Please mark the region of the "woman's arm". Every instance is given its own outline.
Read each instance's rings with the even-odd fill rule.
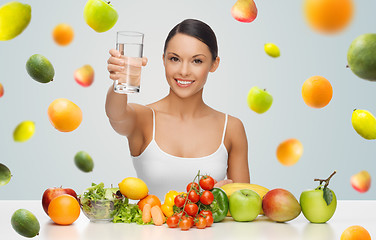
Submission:
[[[238,118],[233,117],[229,116],[227,135],[230,142],[230,146],[228,158],[228,163],[227,178],[232,180],[234,182],[250,183],[250,178],[248,162],[248,143],[247,138],[243,124]]]
[[[118,133],[125,136],[130,136],[135,128],[136,124],[137,113],[135,105],[128,104],[127,98],[127,94],[121,94],[113,92],[113,85],[108,89],[105,106],[105,110],[111,124],[114,130]],[[120,54],[116,49],[111,49],[109,53],[111,56],[108,60],[108,66],[107,68],[110,74],[110,79],[115,80],[119,80],[119,72],[121,72],[124,64],[123,60],[120,58]],[[145,66],[147,62],[147,58],[143,58],[143,66]]]

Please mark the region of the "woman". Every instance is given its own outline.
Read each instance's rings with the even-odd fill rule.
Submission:
[[[242,122],[236,118],[215,110],[204,103],[203,98],[203,90],[209,72],[215,72],[221,59],[217,56],[217,41],[214,33],[208,25],[198,20],[188,19],[175,26],[170,32],[165,42],[163,57],[166,79],[170,87],[169,95],[160,100],[145,106],[127,102],[127,95],[115,93],[112,86],[108,91],[106,102],[106,112],[113,129],[120,134],[128,138],[129,148],[138,177],[145,181],[149,189],[150,194],[156,194],[162,201],[164,196],[169,190],[184,191],[187,184],[192,181],[199,169],[202,174],[208,174],[218,181],[217,186],[230,182],[250,182],[248,163],[248,147],[246,135]],[[122,65],[119,51],[112,49],[110,51],[111,56],[108,61],[108,69],[111,80],[118,80]],[[143,65],[147,62],[145,58]]]

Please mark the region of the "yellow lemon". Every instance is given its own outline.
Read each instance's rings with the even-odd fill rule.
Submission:
[[[13,134],[14,141],[19,142],[24,142],[30,139],[33,135],[35,131],[35,125],[33,121],[31,121],[27,120],[22,122],[18,125],[17,126],[14,131]]]
[[[278,46],[273,43],[267,43],[264,45],[264,49],[266,53],[270,56],[275,58],[280,56],[280,51],[278,47]]]
[[[124,179],[118,184],[120,192],[126,197],[129,199],[135,200],[139,200],[147,196],[148,194],[148,188],[145,182],[142,180],[138,178],[132,177],[128,177]]]
[[[21,3],[16,1],[12,1],[1,6],[0,9],[0,41],[5,41],[10,40],[22,33],[29,24],[31,19],[31,9],[30,5]]]

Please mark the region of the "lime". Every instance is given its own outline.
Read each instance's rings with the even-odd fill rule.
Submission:
[[[278,47],[278,46],[273,43],[268,43],[264,45],[264,49],[266,53],[270,56],[275,58],[280,56],[280,51]]]
[[[18,209],[18,210],[14,212],[11,218],[11,224],[14,230],[19,234],[25,237],[31,238],[34,237],[39,234],[40,229],[40,225],[38,220],[33,213],[25,209]]]
[[[30,139],[33,135],[35,131],[35,125],[33,121],[28,120],[20,123],[15,129],[13,133],[13,135],[14,141],[19,142],[24,142]]]
[[[90,172],[93,170],[94,164],[93,160],[90,155],[86,152],[85,151],[81,151],[77,153],[76,154],[74,158],[75,165],[82,171],[85,172]]]
[[[43,55],[37,54],[33,54],[28,60],[26,64],[26,69],[31,78],[41,83],[47,83],[53,80],[54,75],[55,73],[54,68],[50,61],[45,57]]]
[[[11,173],[8,167],[3,164],[0,163],[0,186],[4,186],[5,185],[10,181],[11,177]]]

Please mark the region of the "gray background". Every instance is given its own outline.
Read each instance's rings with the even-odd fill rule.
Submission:
[[[137,30],[145,33],[144,55],[148,57],[150,63],[143,69],[141,94],[130,97],[130,101],[146,104],[164,97],[168,92],[162,61],[162,53],[164,41],[170,29],[183,19],[196,18],[207,22],[217,34],[221,61],[219,69],[209,77],[204,93],[205,102],[214,108],[240,118],[244,123],[249,143],[249,163],[252,182],[270,188],[286,188],[298,197],[303,190],[317,186],[313,178],[326,178],[334,170],[339,171],[329,184],[339,199],[375,199],[376,194],[374,186],[364,195],[357,192],[350,186],[350,177],[361,170],[368,170],[371,176],[375,176],[375,142],[365,140],[356,133],[351,124],[351,116],[354,108],[366,109],[376,114],[374,93],[376,84],[356,77],[346,66],[347,49],[354,38],[364,33],[374,32],[376,0],[357,0],[354,18],[346,30],[334,35],[322,35],[311,30],[305,21],[302,9],[302,1],[295,0],[285,1],[276,0],[256,1],[259,12],[254,23],[240,23],[232,18],[230,10],[235,1],[211,0],[149,1],[145,0],[129,1],[111,1],[119,14],[118,23],[106,33],[97,33],[86,24],[83,18],[83,11],[86,1],[68,0],[61,1],[31,0],[27,1],[32,7],[32,19],[27,29],[12,41],[0,42],[0,80],[6,91],[0,102],[0,161],[11,169],[13,176],[9,184],[0,188],[0,199],[40,199],[45,189],[56,186],[70,187],[80,193],[93,182],[117,185],[125,177],[136,176],[130,157],[126,138],[116,134],[109,124],[104,109],[105,95],[111,83],[106,69],[109,49],[115,47],[116,30]],[[54,129],[48,120],[47,109],[52,101],[62,96],[76,103],[83,110],[83,121],[77,130],[64,134]],[[301,96],[301,88],[304,81],[314,75],[324,76],[331,82],[334,91],[332,101],[324,109],[314,109],[306,106]],[[54,81],[48,84],[41,84],[31,79],[26,72],[25,63],[30,56],[36,53],[42,54],[52,62],[56,71]],[[304,146],[303,156],[296,165],[289,167],[282,166],[276,159],[275,152],[279,143],[291,137],[300,139]],[[268,112],[258,115],[248,108],[246,99],[249,89],[256,85],[267,90],[273,95],[274,101]],[[62,47],[55,44],[51,36],[52,29],[59,23],[69,23],[75,30],[75,40],[68,46]],[[33,120],[36,124],[36,133],[27,143],[14,142],[12,136],[14,128],[23,120]],[[74,81],[73,71],[85,64],[91,64],[95,70],[95,79],[92,86],[84,89]],[[73,156],[80,150],[87,151],[95,161],[94,172],[84,174],[74,166]],[[265,54],[263,45],[268,42],[275,42],[281,48],[281,57],[274,59]]]

